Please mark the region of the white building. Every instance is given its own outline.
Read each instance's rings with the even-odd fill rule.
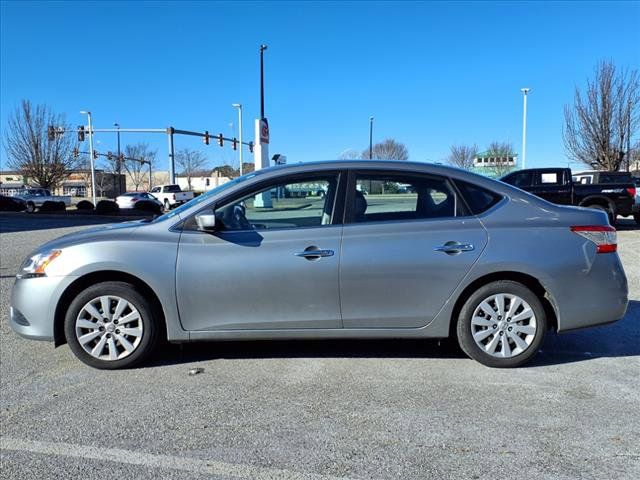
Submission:
[[[473,160],[474,162],[474,167],[480,168],[489,167],[516,167],[518,154],[514,153],[501,154],[497,154],[490,152],[481,152],[476,155]]]

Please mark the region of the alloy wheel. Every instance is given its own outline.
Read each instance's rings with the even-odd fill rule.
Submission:
[[[75,334],[80,345],[88,354],[97,359],[111,361],[123,359],[133,353],[141,342],[144,328],[142,318],[135,306],[126,299],[113,295],[102,295],[91,300],[84,305],[78,314],[75,323]]]
[[[536,335],[537,329],[537,323],[535,313],[529,304],[516,294],[498,293],[485,298],[475,309],[471,321],[471,331],[474,341],[481,350],[494,357],[503,358],[512,358],[522,353],[530,347]]]

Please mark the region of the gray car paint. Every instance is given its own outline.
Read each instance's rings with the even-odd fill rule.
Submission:
[[[627,282],[617,254],[597,254],[594,244],[568,230],[571,225],[607,225],[606,214],[595,210],[554,205],[511,186],[450,167],[410,162],[345,161],[310,163],[269,168],[247,176],[217,192],[186,205],[150,223],[131,223],[72,234],[43,245],[38,252],[56,248],[64,253],[49,266],[47,278],[16,279],[12,294],[12,310],[21,312],[30,325],[19,324],[17,315],[12,315],[11,326],[19,334],[33,339],[53,340],[55,310],[64,291],[73,284],[82,283],[88,274],[107,270],[135,276],[150,287],[160,300],[170,341],[257,338],[418,337],[448,337],[456,302],[468,286],[484,276],[498,272],[517,272],[535,277],[544,287],[557,315],[559,332],[611,322],[623,317],[627,306]],[[256,232],[267,239],[258,247],[242,246],[206,232],[180,232],[179,224],[199,211],[260,182],[289,174],[338,169],[392,170],[440,175],[477,184],[505,196],[503,201],[480,216],[455,219],[415,221],[409,236],[396,235],[402,249],[380,241],[379,235],[397,228],[397,222],[263,232]],[[432,252],[433,246],[447,240],[468,241],[475,244],[476,250],[453,256]],[[323,248],[336,248],[336,256],[311,261],[292,256],[293,252],[314,243]],[[416,253],[425,254],[416,262]]]

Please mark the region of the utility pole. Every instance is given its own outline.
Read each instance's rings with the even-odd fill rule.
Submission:
[[[260,57],[260,118],[255,120],[255,148],[254,153],[255,157],[255,169],[258,170],[269,166],[269,157],[268,148],[270,134],[269,129],[268,122],[265,116],[264,107],[264,52],[268,45],[262,44],[259,49]],[[259,207],[271,208],[272,204],[270,192],[265,192],[255,197],[254,206]]]
[[[174,148],[174,137],[175,129],[172,127],[167,127],[166,131],[168,138],[169,165],[169,177],[170,177],[169,181],[171,184],[175,184],[175,164],[174,159],[175,161]]]
[[[231,105],[238,109],[239,123],[239,130],[238,134],[239,138],[239,173],[241,177],[243,174],[243,148],[242,137],[243,121],[242,104],[238,103],[235,103]]]
[[[91,173],[92,191],[92,198],[94,206],[95,208],[96,204],[96,187],[95,174],[93,142],[93,129],[91,111],[80,111],[81,114],[86,114],[88,117],[89,143],[89,152]]]
[[[527,95],[531,89],[526,87],[521,89],[524,95],[523,98],[523,122],[522,145],[522,169],[526,169],[526,131],[527,109]]]
[[[372,138],[373,126],[374,118],[372,115],[369,120],[370,120],[370,124],[369,147],[369,158],[371,161],[372,157]]]
[[[117,128],[117,160],[116,164],[117,184],[117,188],[118,189],[114,188],[114,194],[116,197],[121,193],[121,174],[122,166],[121,155],[120,132],[120,125],[116,122],[113,126]],[[114,184],[115,186],[115,181]]]

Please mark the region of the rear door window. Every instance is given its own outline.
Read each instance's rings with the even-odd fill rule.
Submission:
[[[466,211],[456,192],[448,181],[442,177],[413,174],[383,173],[357,173],[355,177],[355,190],[351,192],[350,222],[356,223],[417,220],[421,219],[450,218],[465,215]]]

